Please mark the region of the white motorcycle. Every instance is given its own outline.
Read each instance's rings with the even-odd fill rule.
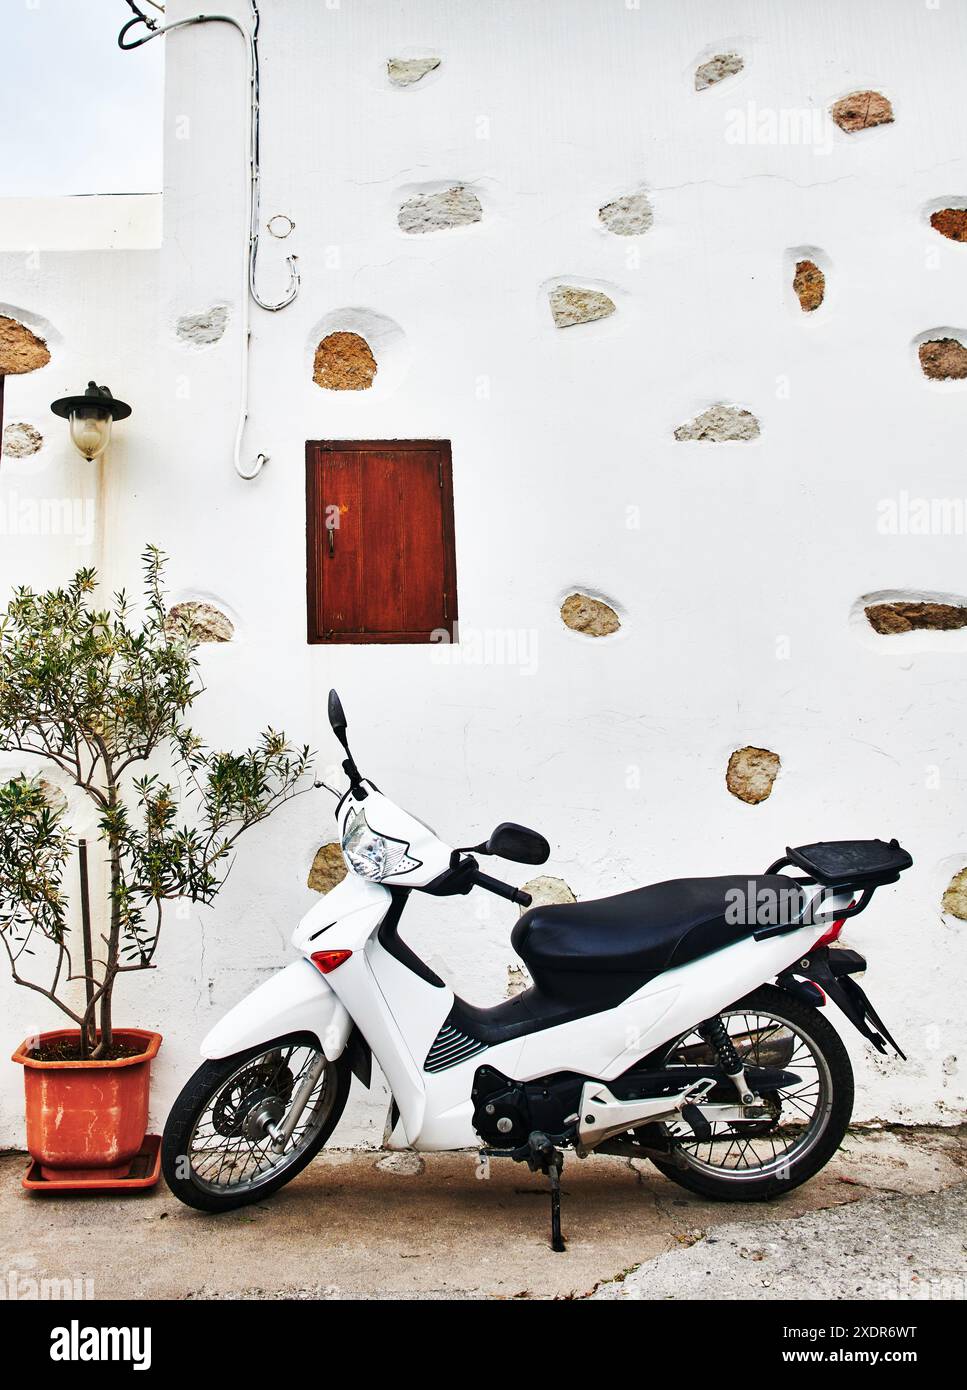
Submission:
[[[302,955],[235,1006],[201,1044],[205,1061],[177,1098],[164,1130],[163,1165],[169,1188],[186,1204],[214,1213],[263,1199],[302,1171],[332,1134],[346,1104],[352,1073],[368,1088],[374,1055],[391,1091],[385,1147],[433,1152],[471,1149],[524,1162],[550,1179],[552,1248],[561,1251],[560,1178],[564,1151],[647,1157],[670,1179],[709,1198],[763,1200],[797,1187],[823,1168],[840,1144],[853,1111],[853,1076],[843,1041],[820,1011],[829,997],[880,1052],[897,1046],[854,977],[867,964],[856,952],[834,945],[846,919],[864,910],[877,887],[895,881],[913,860],[895,841],[828,842],[790,849],[763,874],[671,880],[596,901],[535,907],[520,916],[510,936],[534,983],[493,1007],[474,1007],[457,996],[401,939],[398,927],[411,890],[441,896],[481,889],[530,908],[529,894],[480,871],[475,855],[494,855],[523,864],[545,863],[550,850],[544,837],[517,824],[501,824],[484,844],[454,850],[360,775],[349,749],[345,714],[335,691],[329,697],[329,722],[343,747],[349,787],[338,801],[337,819],[349,875],[304,916],[292,940]]]

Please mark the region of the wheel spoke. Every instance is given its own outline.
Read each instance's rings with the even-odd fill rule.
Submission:
[[[256,1188],[294,1163],[325,1125],[336,1099],[329,1063],[323,1069],[282,1151],[275,1151],[268,1123],[283,1124],[289,1105],[320,1054],[315,1046],[290,1043],[271,1048],[247,1061],[214,1091],[196,1122],[189,1143],[189,1157],[195,1180],[202,1187],[222,1194]]]
[[[832,1102],[830,1070],[816,1043],[785,1017],[748,1009],[723,1010],[722,1017],[735,1048],[747,1066],[779,1065],[799,1077],[795,1083],[762,1095],[772,1118],[729,1122],[712,1122],[711,1138],[700,1141],[683,1122],[665,1127],[674,1145],[690,1165],[700,1171],[744,1181],[776,1174],[804,1155],[815,1144],[827,1124]],[[702,1040],[694,1029],[669,1046],[665,1064],[699,1066],[708,1064],[701,1054]]]

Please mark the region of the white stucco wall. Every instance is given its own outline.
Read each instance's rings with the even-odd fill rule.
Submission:
[[[163,195],[157,193],[109,196],[11,197],[0,200],[0,251],[18,253],[58,251],[151,250],[161,246]]]
[[[285,212],[297,225],[287,242],[263,237],[261,284],[269,296],[284,286],[284,253],[297,252],[304,283],[296,303],[276,316],[253,310],[251,415],[245,457],[265,449],[272,461],[254,484],[232,473],[244,187],[242,46],[227,28],[194,28],[169,38],[164,236],[162,252],[46,253],[36,268],[4,255],[0,299],[51,322],[53,362],[35,377],[8,381],[7,419],[47,420],[48,446],[30,470],[3,463],[0,485],[51,495],[95,486],[45,406],[94,372],[136,407],[104,465],[94,552],[111,582],[136,587],[145,540],[168,550],[173,598],[215,597],[237,618],[236,641],[202,651],[206,686],[193,722],[216,745],[245,744],[269,721],[336,760],[324,713],[329,686],[341,690],[362,770],[458,844],[508,818],[536,825],[553,845],[548,871],[585,899],[682,874],[760,871],[790,843],[896,834],[917,863],[845,936],[870,957],[869,991],[910,1055],[907,1063],[877,1058],[850,1032],[859,1119],[956,1122],[963,1115],[965,924],[940,912],[941,891],[967,860],[964,823],[963,647],[956,634],[873,640],[849,622],[860,596],[886,590],[964,595],[963,536],[882,535],[879,504],[897,496],[963,498],[964,385],[925,382],[913,341],[939,325],[967,325],[967,249],[931,232],[923,211],[967,188],[961,73],[967,5],[881,0],[819,3],[494,3],[268,0],[262,18],[263,219]],[[458,583],[464,635],[526,634],[524,664],[442,662],[431,647],[305,645],[304,445],[307,438],[449,438],[453,446]],[[157,1124],[194,1064],[198,1040],[223,1010],[288,956],[290,930],[315,897],[304,884],[315,848],[332,837],[331,802],[323,792],[306,795],[248,836],[216,908],[168,918],[159,971],[127,981],[119,1018],[164,1032],[153,1102]],[[476,1004],[504,996],[514,908],[482,896],[412,902],[404,935]],[[344,308],[385,316],[401,328],[369,392],[325,393],[311,383],[312,350]],[[868,86],[892,99],[896,123],[852,136],[821,126],[819,145],[733,141],[744,120],[826,108],[845,93]],[[481,224],[414,238],[395,218],[405,196],[454,183],[473,187],[485,211]],[[1,583],[58,581],[89,553],[59,538],[3,541]],[[675,442],[674,429],[717,400],[749,408],[762,424],[758,441],[726,445]],[[748,743],[777,751],[783,768],[768,801],[746,806],[725,790],[728,755]],[[559,280],[605,290],[618,311],[600,324],[554,329],[545,289]],[[575,588],[607,597],[623,618],[614,638],[588,639],[564,629],[557,608]],[[642,187],[654,203],[654,226],[639,239],[610,236],[596,218],[600,205]],[[827,275],[827,302],[803,315],[788,286],[797,249],[815,248]],[[223,303],[232,311],[224,338],[202,350],[177,338],[174,320]],[[339,1135],[346,1142],[379,1136],[387,1099],[355,1092]],[[0,1143],[21,1143],[20,1075],[0,1068]],[[8,1042],[54,1016],[0,984]],[[441,67],[410,89],[388,85],[386,58],[438,53]],[[746,58],[740,75],[696,93],[695,65],[729,50]]]

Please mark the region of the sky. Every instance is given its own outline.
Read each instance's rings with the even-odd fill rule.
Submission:
[[[165,38],[160,38],[128,54],[117,48],[117,33],[132,14],[124,0],[0,0],[0,52],[3,56],[3,80],[0,84],[0,198],[75,194],[159,192],[162,186],[163,73]]]

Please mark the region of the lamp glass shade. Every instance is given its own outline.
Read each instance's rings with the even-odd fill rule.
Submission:
[[[95,460],[105,451],[111,439],[112,418],[110,414],[102,410],[87,408],[81,408],[72,412],[70,418],[70,427],[71,437],[79,452],[88,460]]]

